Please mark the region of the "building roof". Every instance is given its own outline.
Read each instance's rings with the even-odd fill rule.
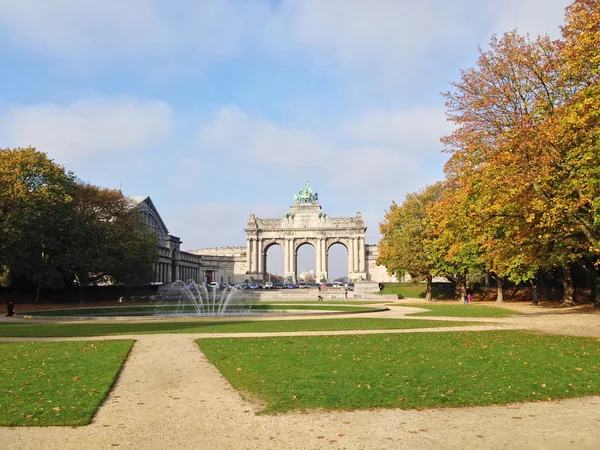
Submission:
[[[153,216],[163,229],[165,235],[169,234],[168,230],[165,224],[152,201],[149,196],[128,196],[133,208],[140,208],[138,209],[146,208],[151,211],[152,216]]]

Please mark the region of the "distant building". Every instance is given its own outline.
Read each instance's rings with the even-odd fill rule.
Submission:
[[[223,282],[264,281],[269,277],[266,268],[266,258],[268,247],[279,244],[284,250],[284,270],[286,279],[303,280],[309,277],[317,281],[328,280],[328,250],[332,245],[341,244],[348,250],[348,280],[352,282],[360,281],[391,282],[398,281],[395,276],[388,275],[385,267],[375,264],[379,253],[377,246],[365,244],[365,226],[360,212],[350,218],[335,218],[323,213],[317,197],[307,184],[295,199],[289,212],[279,219],[259,219],[252,213],[245,229],[247,238],[247,246],[198,249],[186,251],[181,250],[182,240],[178,237],[170,234],[150,197],[129,197],[133,205],[143,217],[147,226],[154,230],[158,238],[159,259],[155,265],[155,283],[170,283],[177,280],[187,281],[192,280],[198,283]],[[296,249],[308,242],[316,249],[317,272],[310,271],[297,273]]]

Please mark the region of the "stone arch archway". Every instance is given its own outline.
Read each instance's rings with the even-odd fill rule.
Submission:
[[[251,214],[245,229],[246,233],[246,256],[247,276],[260,280],[264,280],[265,271],[266,249],[276,243],[284,248],[284,277],[297,280],[296,256],[299,246],[308,243],[314,246],[316,253],[317,280],[323,279],[328,280],[328,270],[327,253],[330,246],[340,242],[348,249],[349,259],[348,272],[351,279],[355,281],[366,279],[365,248],[365,236],[366,228],[360,212],[350,218],[339,218],[331,217],[323,212],[315,194],[306,194],[306,186],[292,205],[289,212],[279,219],[261,219]]]
[[[347,267],[344,277],[348,276],[349,279],[350,277],[351,270],[353,266],[353,262],[351,261],[351,257],[354,258],[350,251],[350,247],[353,241],[349,239],[333,239],[327,243],[327,253],[326,255],[328,267],[329,265],[329,259],[331,250],[333,246],[339,245],[343,247],[346,251],[347,255],[346,254],[347,259],[346,263]],[[332,279],[336,278],[332,274]]]
[[[299,269],[300,264],[299,263],[300,252],[301,248],[306,247],[312,247],[313,250],[309,250],[305,248],[303,251],[306,256],[306,251],[314,252],[315,261],[316,263],[317,240],[313,239],[307,239],[301,240],[301,238],[298,242],[294,243],[293,264],[293,270],[294,274],[293,279],[297,281],[301,279],[300,277],[301,269]],[[315,278],[318,279],[317,265],[313,265]]]
[[[269,257],[269,250],[275,247],[281,247],[282,251],[284,249],[284,245],[282,241],[275,239],[266,239],[263,243],[262,253],[259,257],[262,261],[263,273],[263,279],[260,281],[267,281],[268,276],[270,269],[268,265]],[[283,256],[285,257],[285,253]]]

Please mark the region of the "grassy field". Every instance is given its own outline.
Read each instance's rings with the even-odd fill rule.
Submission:
[[[522,314],[517,311],[490,306],[475,304],[461,304],[457,302],[454,304],[439,304],[427,302],[427,303],[404,304],[396,307],[409,306],[423,308],[429,311],[412,314],[410,316],[433,316],[456,317],[489,318],[497,318],[508,317]]]
[[[488,331],[484,332],[458,332],[385,335],[358,335],[302,337],[202,339],[197,341],[200,349],[237,390],[265,403],[265,414],[308,409],[343,410],[377,408],[400,408],[449,407],[498,404],[529,401],[547,401],[563,398],[600,394],[600,343],[597,339],[535,334],[517,331]]]
[[[411,285],[404,283],[384,283],[384,289],[379,294],[400,294],[406,298],[425,298],[425,286],[417,285]]]
[[[400,294],[406,298],[425,298],[426,285],[422,283],[384,283],[384,289],[379,294]],[[432,297],[438,299],[449,299],[453,298],[454,293],[453,289],[444,288],[438,285],[434,285],[432,289]]]
[[[27,312],[26,315],[33,316],[58,316],[62,317],[79,316],[114,315],[120,314],[149,313],[156,311],[158,313],[174,312],[178,311],[192,313],[196,311],[193,305],[188,304],[179,309],[176,304],[165,304],[167,305],[124,306],[95,308],[79,308],[52,310],[32,311]],[[340,304],[333,305],[327,304],[322,304],[314,302],[310,303],[292,304],[282,302],[278,303],[250,303],[251,310],[279,310],[283,309],[292,310],[317,310],[330,311],[353,312],[361,312],[376,311],[376,309],[365,306],[361,307],[356,305]]]
[[[133,340],[115,340],[111,341],[77,342],[54,342],[0,343],[0,426],[19,426],[84,425],[90,423],[96,410],[105,399],[116,378],[125,359],[133,344]]]
[[[453,326],[479,325],[475,322],[432,321],[413,319],[408,320],[376,318],[353,318],[331,319],[306,320],[264,321],[241,321],[211,320],[188,322],[181,321],[173,322],[158,320],[149,322],[113,323],[5,323],[0,323],[0,337],[76,337],[133,334],[185,333],[220,333],[309,331],[356,330],[410,329]]]

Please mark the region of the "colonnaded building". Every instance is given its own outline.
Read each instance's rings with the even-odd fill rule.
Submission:
[[[328,280],[328,252],[332,245],[341,244],[348,250],[348,279],[355,282],[366,281],[382,282],[396,281],[395,277],[389,276],[385,267],[377,265],[378,249],[376,245],[365,244],[366,227],[359,211],[355,217],[343,218],[331,217],[323,211],[316,194],[308,183],[294,197],[294,201],[286,214],[276,219],[259,218],[251,214],[244,230],[246,234],[246,247],[209,248],[185,251],[181,250],[181,239],[169,233],[150,197],[130,197],[133,203],[148,225],[156,231],[159,241],[159,260],[156,265],[155,282],[169,283],[178,280],[193,280],[197,282],[228,282],[261,281],[267,278],[266,263],[267,253],[270,247],[278,245],[284,249],[284,279],[296,282],[297,278],[297,252],[302,245],[312,245],[316,251],[316,278],[320,281]]]

